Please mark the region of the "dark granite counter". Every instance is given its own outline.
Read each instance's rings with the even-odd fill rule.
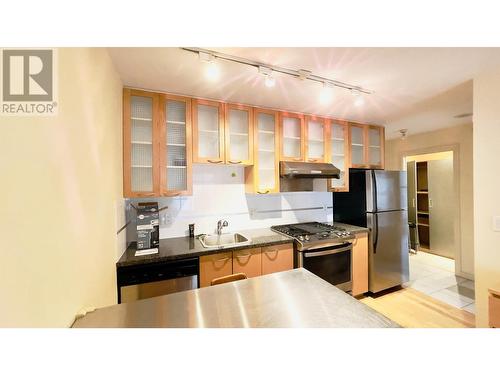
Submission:
[[[336,222],[329,222],[326,224],[338,226],[344,228],[348,231],[354,234],[366,232],[368,233],[369,231],[369,229],[364,227],[355,226],[353,225]]]
[[[212,254],[228,251],[235,249],[244,249],[265,246],[269,246],[294,242],[291,238],[274,232],[268,228],[262,229],[242,230],[237,232],[242,234],[251,241],[244,245],[236,245],[229,247],[211,249],[203,247],[197,238],[182,237],[163,239],[160,240],[159,251],[157,254],[139,256],[135,256],[136,247],[136,243],[131,243],[120,259],[116,264],[117,268],[135,265],[169,261],[170,260],[194,257],[198,257],[203,255]]]

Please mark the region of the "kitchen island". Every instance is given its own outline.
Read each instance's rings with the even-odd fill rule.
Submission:
[[[126,328],[130,327],[157,328],[284,328],[306,327],[311,328],[374,328],[399,327],[397,324],[325,281],[303,268],[291,270],[224,284],[146,299],[99,309],[75,321],[73,328]]]

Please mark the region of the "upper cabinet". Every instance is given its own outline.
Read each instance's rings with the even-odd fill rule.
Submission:
[[[351,168],[359,168],[382,169],[384,168],[384,128],[379,126],[364,125],[351,123],[349,125],[350,132],[351,162]]]
[[[375,126],[367,126],[367,138],[368,148],[367,157],[369,168],[384,169],[384,150],[385,132],[383,127]]]
[[[225,160],[224,150],[225,146],[224,137],[224,107],[223,103],[219,102],[197,99],[192,99],[193,123],[193,161],[196,163],[203,163],[222,164]]]
[[[255,108],[253,112],[254,126],[254,166],[245,168],[245,176],[246,192],[251,193],[266,194],[279,192],[279,119],[276,111]]]
[[[347,122],[344,122],[336,120],[332,120],[330,124],[329,133],[329,153],[328,151],[329,162],[336,166],[340,171],[340,179],[332,179],[328,181],[330,191],[335,191],[340,192],[349,190],[349,176],[348,169],[350,164],[349,151],[349,128]]]
[[[159,98],[158,94],[136,90],[124,89],[124,96],[123,114],[124,124],[123,138],[124,166],[124,195],[127,197],[142,197],[155,196],[159,194],[159,137],[158,130]]]
[[[160,95],[160,102],[161,119],[160,126],[160,190],[162,196],[167,196],[188,195],[192,194],[192,153],[191,120],[191,100],[187,98],[168,95]]]
[[[225,113],[225,160],[227,164],[253,165],[253,114],[252,107],[227,103]]]
[[[131,197],[172,196],[178,195],[191,194],[191,110],[189,98],[179,97],[136,90],[124,89],[124,130],[123,134],[124,144],[124,197]]]
[[[280,160],[287,161],[304,161],[305,157],[305,142],[304,119],[303,115],[300,114],[286,113],[281,112],[280,115],[280,140],[281,144],[280,151]]]
[[[327,138],[327,132],[329,120],[323,118],[312,116],[305,116],[305,136],[306,140],[305,145],[305,162],[321,163],[325,162],[327,158],[327,142],[325,142]]]

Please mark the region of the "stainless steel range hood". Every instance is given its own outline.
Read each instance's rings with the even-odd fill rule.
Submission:
[[[296,162],[280,161],[280,177],[287,178],[340,178],[340,170],[332,164],[326,163],[314,163]]]
[[[280,164],[280,192],[300,192],[315,191],[322,192],[327,191],[327,179],[340,178],[340,170],[332,164],[326,163],[318,163],[290,162],[282,161]]]

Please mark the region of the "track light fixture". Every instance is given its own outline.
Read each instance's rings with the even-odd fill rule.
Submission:
[[[312,72],[302,69],[296,70],[274,65],[265,64],[257,61],[239,57],[214,51],[202,49],[195,47],[188,47],[180,49],[199,54],[201,61],[207,61],[214,64],[215,59],[218,59],[228,61],[258,68],[260,73],[262,69],[269,71],[266,78],[266,86],[271,87],[275,84],[274,78],[271,73],[279,73],[294,77],[303,80],[308,80],[318,82],[324,85],[328,84],[334,87],[350,90],[354,94],[372,94],[373,92],[362,87],[353,85],[340,81],[331,79],[313,74]],[[365,99],[360,99],[358,103],[362,104]]]
[[[201,61],[207,64],[206,70],[205,73],[206,77],[211,81],[216,81],[219,77],[219,68],[216,63],[215,60],[215,56],[212,54],[206,52],[200,51],[198,54]]]
[[[328,82],[324,82],[321,90],[320,97],[320,102],[323,104],[328,104],[333,98],[333,88],[335,87]]]

